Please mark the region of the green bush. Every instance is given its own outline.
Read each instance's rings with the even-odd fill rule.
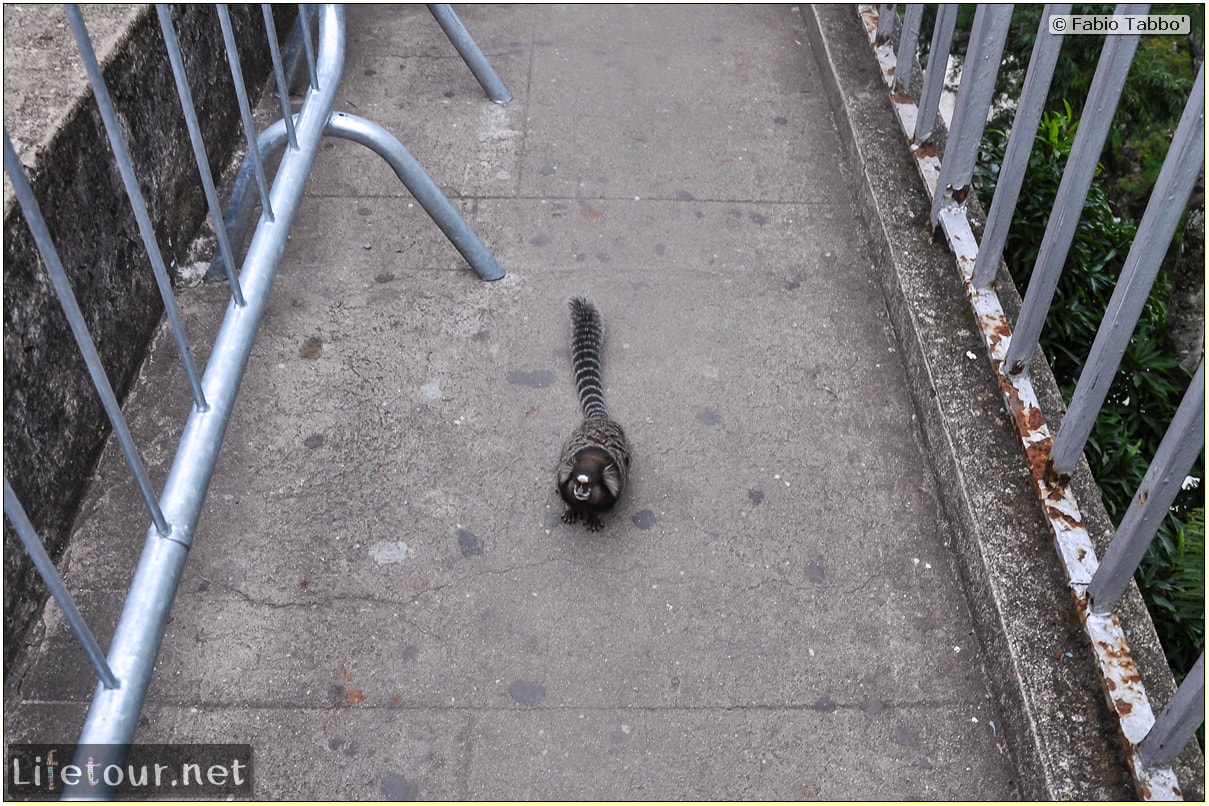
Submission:
[[[1084,451],[1113,524],[1120,524],[1190,380],[1189,374],[1164,347],[1166,304],[1170,289],[1165,272],[1160,272]],[[1136,224],[1115,213],[1101,171],[1092,183],[1040,342],[1066,401],[1070,400],[1136,231]],[[1175,674],[1181,679],[1202,651],[1204,627],[1204,495],[1195,487],[1181,492],[1135,575],[1149,606]],[[1018,287],[1026,289],[1078,125],[1065,101],[1063,111],[1043,114],[1003,257]],[[1006,133],[992,128],[985,134],[974,187],[986,203],[992,198],[1006,144]],[[1193,478],[1203,480],[1203,454],[1192,471]]]
[[[1188,15],[1191,25],[1190,36],[1143,36],[1140,40],[1102,155],[1104,185],[1117,210],[1126,217],[1139,220],[1204,55],[1205,9],[1203,4],[1152,4],[1150,14]],[[1065,99],[1086,99],[1105,40],[1105,35],[1065,36],[1050,85],[1046,108],[1060,112]],[[1042,5],[1016,4],[1006,43],[1004,63],[997,79],[997,97],[1019,98],[1043,10]],[[977,6],[962,6],[958,16],[955,53],[963,53]],[[1090,15],[1108,15],[1115,12],[1112,4],[1079,4],[1072,13]],[[1012,111],[1003,107],[995,112],[994,124],[1007,125]],[[1083,110],[1075,107],[1077,117]]]
[[[1173,669],[1181,679],[1197,658],[1204,641],[1205,565],[1205,509],[1201,507],[1193,511],[1181,529],[1160,533],[1147,556],[1152,559],[1140,567],[1136,577],[1152,611],[1162,615],[1154,618],[1164,648],[1181,648],[1183,665]]]

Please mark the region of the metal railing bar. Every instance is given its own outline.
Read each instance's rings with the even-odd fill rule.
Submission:
[[[484,90],[490,100],[498,104],[507,104],[511,99],[511,94],[449,4],[427,4],[429,10]]]
[[[66,11],[87,74],[137,223],[144,246],[149,257],[165,310],[196,406],[201,411],[206,411],[207,403],[201,387],[200,378],[190,351],[184,327],[155,233],[112,102],[78,6],[69,3]]]
[[[1197,728],[1204,721],[1205,707],[1205,685],[1204,652],[1200,656],[1179,687],[1168,705],[1156,720],[1154,726],[1138,747],[1139,759],[1146,768],[1170,764],[1192,738]]]
[[[316,90],[320,90],[314,47],[312,40],[311,19],[312,4],[299,4],[299,16],[302,34],[302,41],[311,87]]]
[[[110,646],[108,660],[122,687],[115,690],[97,688],[79,739],[79,745],[128,745],[132,739],[177,588],[229,419],[276,272],[340,83],[344,58],[344,17],[339,6],[324,6],[320,15],[319,78],[324,91],[309,90],[296,120],[299,149],[284,153],[271,189],[278,216],[274,222],[262,220],[251,242],[241,278],[247,302],[242,309],[230,302],[212,348],[203,381],[212,405],[209,412],[190,411],[160,500],[178,530],[171,540],[154,539],[149,532]],[[71,795],[96,798],[98,792],[82,788]]]
[[[171,526],[165,517],[157,500],[149,477],[125,420],[56,249],[31,187],[13,147],[6,127],[4,131],[3,158],[4,168],[13,183],[14,191],[29,229],[36,243],[94,385],[111,423],[120,446],[159,535],[166,536],[171,533]]]
[[[918,107],[905,86],[900,89],[891,91],[891,104],[902,128],[910,142],[917,127]],[[898,56],[894,50],[892,42],[878,42],[875,36],[871,43],[873,52],[883,73],[891,83],[886,86],[892,86],[899,75]],[[935,185],[935,175],[939,173],[939,162],[934,149],[924,148],[914,152],[927,162],[934,163],[937,170],[933,173],[919,165],[921,174],[930,191]],[[874,30],[880,21],[880,17],[875,6],[861,3],[857,8],[860,16],[868,30]],[[910,60],[907,75],[913,70],[915,59],[913,50],[910,55],[904,57]],[[921,6],[913,5],[908,9],[921,9]]]
[[[237,50],[228,8],[226,4],[219,4],[217,8],[223,40],[239,106],[248,149],[255,167],[257,184],[261,196],[262,213],[267,221],[272,222],[274,218],[274,212],[270,200],[270,193],[262,158],[257,149],[255,127]]]
[[[227,231],[221,226],[222,210],[205,150],[196,109],[186,75],[182,56],[169,11],[165,4],[157,4],[156,9],[172,69],[194,153],[210,213],[220,245],[220,252],[225,255],[232,254],[227,241]],[[244,300],[234,265],[230,261],[227,274],[233,299],[238,306],[244,306]]]
[[[245,213],[237,211],[236,199],[244,200],[248,190],[247,185],[253,181],[254,175],[249,159],[246,155],[231,193],[231,202],[223,219],[223,232],[229,244],[225,249],[220,239],[205,277],[209,281],[221,281],[228,275],[226,253],[230,251],[232,264],[238,261],[239,251],[245,241],[254,221],[251,214],[254,208],[250,205]],[[304,41],[309,48],[309,27],[301,12],[310,6],[299,5],[300,12],[286,46],[284,60],[290,89],[298,87],[298,92],[305,93],[307,87],[316,86],[307,76],[305,85],[299,86],[306,63]],[[271,157],[278,149],[268,149],[262,133],[258,141],[258,153]]]
[[[938,183],[938,191],[933,198],[930,216],[931,225],[935,228],[941,206],[964,205],[969,188],[995,86],[1013,8],[1012,4],[978,4],[964,64]]]
[[[910,80],[913,70],[921,25],[923,8],[923,4],[911,4],[907,6],[900,33],[899,45],[896,54],[896,63],[893,90],[909,91],[910,85]]]
[[[912,144],[919,146],[930,141],[934,130],[947,69],[947,62],[950,51],[956,23],[958,8],[958,4],[940,4],[937,10],[922,91],[918,106],[919,111],[915,130],[912,136]]]
[[[1071,3],[1048,4],[1044,8],[1000,171],[996,192],[990,208],[973,275],[973,284],[979,288],[987,288],[996,276],[1042,113],[1064,37],[1048,35],[1049,17],[1070,14]]]
[[[256,196],[250,194],[250,187],[255,177],[250,154],[245,156],[232,188],[222,226],[228,240],[227,246],[219,243],[206,274],[207,280],[220,280],[227,275],[227,251],[231,251],[231,261],[235,261],[235,249],[243,244],[254,223]],[[281,137],[269,141],[265,134],[274,129],[275,123],[259,135],[257,143],[258,153],[271,157],[285,146],[284,125],[280,132]]]
[[[101,649],[46,551],[38,535],[6,477],[3,483],[3,506],[5,514],[13,525],[25,549],[67,621],[71,630],[81,645],[99,676],[103,687],[113,689],[118,687],[119,682],[111,670]]]
[[[291,95],[302,95],[311,86],[308,75],[304,79],[305,55],[302,42],[303,36],[303,21],[300,13],[295,19],[283,51],[283,63],[288,84],[288,90]]]
[[[1069,475],[1077,464],[1119,367],[1167,250],[1199,176],[1204,160],[1204,69],[1201,65],[1171,144],[1087,358],[1061,427],[1055,438],[1052,455],[1054,473]]]
[[[1124,593],[1133,574],[1180,490],[1183,481],[1204,445],[1205,370],[1203,360],[1161,442],[1152,461],[1095,574],[1088,589],[1093,612],[1103,614],[1111,611]]]
[[[1024,372],[1037,344],[1070,247],[1129,68],[1140,37],[1136,34],[1124,34],[1105,37],[1105,41],[1071,151],[1064,169],[1052,210],[1008,349],[1006,369],[1011,375]],[[1143,14],[1148,6],[1144,4],[1125,4],[1117,7],[1116,14]]]
[[[273,65],[283,117],[287,131],[289,146],[296,150],[297,144],[289,95],[288,81],[286,77],[270,4],[262,4],[261,7]]]
[[[896,14],[894,13],[895,5],[883,3],[878,6],[879,15],[876,31],[876,38],[879,43],[888,42],[894,35],[897,18]]]

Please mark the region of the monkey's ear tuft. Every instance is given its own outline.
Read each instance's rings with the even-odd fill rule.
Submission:
[[[564,485],[571,477],[574,470],[574,461],[573,457],[568,457],[559,466],[557,475],[559,486]]]
[[[603,480],[606,487],[614,499],[618,498],[621,492],[622,482],[621,476],[617,468],[614,464],[610,463],[603,469]]]

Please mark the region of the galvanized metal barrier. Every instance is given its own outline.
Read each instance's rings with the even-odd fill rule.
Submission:
[[[484,281],[504,276],[499,264],[405,147],[380,125],[332,109],[342,76],[345,50],[344,12],[338,5],[300,6],[297,34],[307,67],[308,85],[298,113],[291,113],[288,72],[275,33],[271,5],[262,5],[283,119],[257,137],[227,7],[218,5],[219,23],[250,149],[231,205],[230,222],[216,228],[219,244],[216,260],[231,289],[231,298],[203,375],[196,369],[170,281],[107,88],[79,9],[69,5],[66,10],[153,270],[194,401],[163,489],[157,496],[112,389],[29,182],[5,130],[4,166],[124,455],[150,515],[151,526],[107,655],[103,653],[49,557],[6,476],[3,508],[100,678],[79,741],[79,759],[92,754],[96,761],[118,761],[132,739],[182,571],[260,319],[323,135],[334,135],[365,144],[384,157]],[[157,13],[212,220],[224,221],[169,10],[160,4]],[[493,101],[508,101],[507,91],[449,6],[429,7]],[[239,271],[234,258],[250,226],[256,200],[261,211]],[[271,184],[265,168],[267,154],[285,149]],[[91,797],[105,794],[104,787],[82,786],[68,795]],[[247,190],[254,173],[259,197],[250,200]]]
[[[1097,557],[1069,482],[1121,360],[1204,161],[1204,69],[1202,65],[1080,379],[1058,433],[1051,434],[1028,372],[1079,218],[1069,212],[1082,209],[1139,38],[1137,34],[1107,36],[1085,108],[1065,169],[1019,317],[1009,323],[993,284],[1063,37],[1048,34],[1049,16],[1070,13],[1070,3],[1045,6],[981,243],[972,232],[967,208],[975,162],[990,107],[1013,6],[980,4],[976,13],[942,160],[932,141],[957,14],[956,4],[938,7],[919,103],[908,93],[923,14],[921,5],[908,5],[900,27],[892,6],[857,6],[898,118],[931,201],[931,225],[942,230],[954,255],[1043,511],[1051,531],[1141,798],[1181,799],[1180,786],[1170,766],[1204,719],[1204,653],[1157,720],[1133,660],[1116,607],[1142,557],[1204,445],[1205,368],[1203,360],[1103,559]],[[1146,5],[1120,5],[1116,14],[1146,14]],[[891,39],[899,29],[897,51]]]

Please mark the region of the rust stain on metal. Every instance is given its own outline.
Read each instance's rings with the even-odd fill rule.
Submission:
[[[1052,461],[1046,470],[1047,483],[1052,487],[1063,492],[1069,483],[1071,478],[1069,474],[1053,472]]]
[[[917,160],[930,158],[937,159],[937,154],[934,146],[930,141],[922,143],[914,149],[914,154]]]
[[[1039,409],[1026,405],[1023,409],[1021,413],[1024,423],[1030,433],[1037,433],[1046,425],[1044,416]]]
[[[914,98],[909,94],[901,91],[893,93],[890,97],[893,103],[901,105],[914,105]]]
[[[1074,529],[1082,526],[1082,521],[1058,507],[1050,505],[1046,505],[1045,510],[1047,514],[1052,521],[1061,525],[1068,529]],[[1088,555],[1087,548],[1079,547],[1077,550],[1078,560],[1083,561]]]
[[[976,262],[976,258],[970,255],[962,253],[963,254],[955,254],[956,261],[960,272],[963,277],[971,274]]]
[[[1047,438],[1041,442],[1027,446],[1024,451],[1027,468],[1034,481],[1045,479],[1051,464],[1052,439]]]
[[[1021,399],[1019,391],[1009,379],[1000,374],[998,378],[1000,388],[1009,412],[1014,430],[1019,438],[1027,467],[1035,485],[1046,478],[1051,465],[1052,437],[1048,436],[1043,414],[1036,408],[1025,404]]]
[[[1154,715],[1135,664],[1132,658],[1117,613],[1101,617],[1091,612],[1089,598],[1076,594],[1075,602],[1086,633],[1090,638],[1101,682],[1138,795],[1142,800],[1181,800],[1182,792],[1173,771],[1169,767],[1143,768],[1137,753],[1137,746],[1154,725]]]
[[[996,341],[1000,341],[1011,337],[1011,329],[1005,318],[1001,316],[997,317],[991,316],[987,314],[980,315],[980,322],[983,328],[984,333],[987,334]]]
[[[860,5],[858,10],[867,33],[872,42],[876,36],[876,31],[879,19],[879,14],[875,6],[869,5]]]

